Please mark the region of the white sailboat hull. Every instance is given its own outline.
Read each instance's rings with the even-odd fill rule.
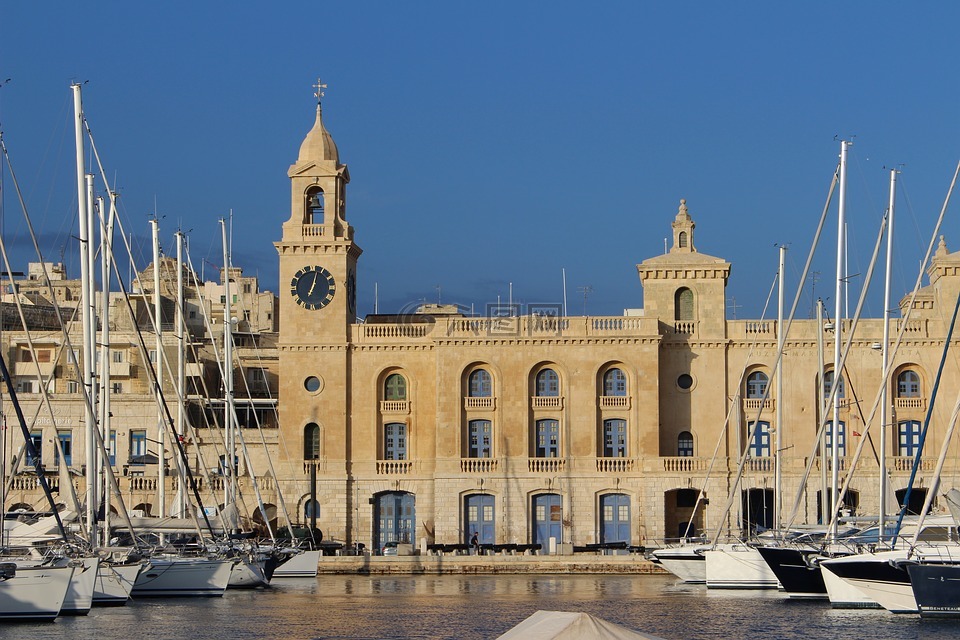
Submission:
[[[89,556],[78,560],[83,564],[75,569],[61,609],[60,615],[85,615],[89,613],[93,603],[93,597],[100,560],[98,556]]]
[[[102,563],[99,568],[94,590],[93,602],[95,606],[116,606],[125,605],[129,599],[138,575],[143,570],[149,565],[137,564],[118,565]]]
[[[266,586],[270,583],[266,575],[265,564],[264,560],[258,560],[244,559],[235,564],[232,569],[228,585],[228,588],[256,588]]]
[[[720,545],[704,552],[706,568],[706,582],[708,588],[721,589],[777,589],[780,582],[756,549],[742,544]]]
[[[234,560],[198,558],[150,558],[150,567],[139,574],[130,595],[134,598],[147,597],[192,596],[221,597],[228,586]]]
[[[877,609],[882,608],[877,602],[866,595],[862,590],[850,583],[840,578],[821,562],[820,567],[829,600],[833,608],[842,609],[859,609],[870,608]]]
[[[702,545],[660,549],[650,553],[665,569],[685,582],[690,583],[706,583],[706,563],[703,551],[707,548]]]
[[[275,578],[308,577],[317,577],[319,564],[320,550],[305,550],[293,556],[278,566],[274,572],[273,577]]]
[[[74,566],[52,567],[17,567],[15,576],[6,580],[0,580],[0,620],[53,620],[58,616],[62,606],[74,572]]]

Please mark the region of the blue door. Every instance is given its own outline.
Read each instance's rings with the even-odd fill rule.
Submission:
[[[375,505],[375,512],[374,516],[377,529],[374,533],[374,541],[377,549],[382,549],[387,542],[415,543],[416,524],[415,507],[415,494],[403,492],[388,492],[378,496]]]
[[[601,497],[601,515],[602,521],[600,542],[604,543],[615,542],[630,542],[630,501],[628,496],[624,494],[606,494]]]
[[[540,494],[533,497],[533,543],[542,545],[543,552],[549,551],[549,540],[552,536],[558,543],[562,542],[562,500],[559,494]]]
[[[477,533],[481,544],[495,544],[495,503],[494,496],[486,494],[474,494],[466,497],[465,504],[465,512],[464,543],[469,543],[474,533]]]

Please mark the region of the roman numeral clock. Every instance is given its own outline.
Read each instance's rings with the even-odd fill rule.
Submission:
[[[324,268],[319,266],[306,266],[297,271],[291,281],[291,294],[298,305],[309,310],[318,310],[328,305],[333,299],[336,292],[336,283],[332,274]]]

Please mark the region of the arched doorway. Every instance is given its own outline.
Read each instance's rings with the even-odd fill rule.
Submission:
[[[562,498],[558,493],[536,494],[532,499],[532,523],[533,543],[542,545],[543,552],[549,551],[550,539],[553,538],[557,544],[562,543]]]
[[[919,515],[922,511],[927,495],[927,489],[915,487],[910,490],[909,500],[906,511],[906,515]],[[906,497],[907,489],[903,488],[895,491],[896,498],[898,505],[903,506]]]
[[[468,543],[476,531],[480,544],[495,544],[495,501],[494,496],[487,494],[473,494],[466,496],[464,512],[465,519],[463,533],[463,543]]]
[[[376,549],[382,549],[387,542],[415,543],[416,524],[415,503],[415,495],[407,492],[387,492],[377,495],[375,500],[374,519],[376,529],[373,536]]]
[[[675,536],[681,539],[695,537],[701,535],[704,527],[704,503],[696,509],[699,490],[695,489],[676,489],[665,492],[664,497],[664,531],[665,538],[669,539]]]
[[[600,513],[601,517],[600,536],[600,543],[621,542],[630,542],[631,537],[630,526],[630,498],[626,494],[614,493],[600,496]]]
[[[842,503],[841,510],[849,512],[850,515],[856,515],[857,509],[859,505],[859,492],[851,489],[845,493]],[[827,524],[822,522],[822,492],[818,490],[816,494],[817,522],[821,524]],[[826,493],[828,505],[832,497],[832,492],[829,488]],[[828,508],[828,514],[830,513]]]

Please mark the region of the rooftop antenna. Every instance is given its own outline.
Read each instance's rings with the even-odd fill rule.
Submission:
[[[578,287],[578,291],[583,294],[583,315],[586,316],[587,314],[587,299],[590,293],[592,293],[593,289],[592,285],[587,285]]]
[[[563,316],[568,318],[567,307],[567,290],[566,283],[565,268],[562,268],[563,297]]]
[[[374,303],[374,315],[378,314],[378,283],[375,282],[374,289],[374,294],[375,298]]]
[[[732,310],[732,319],[735,320],[737,319],[737,309],[743,306],[736,304],[736,297],[731,297],[727,305],[727,308]]]
[[[435,287],[437,291],[438,299],[438,307],[442,305],[441,298],[441,285],[437,284]]]

